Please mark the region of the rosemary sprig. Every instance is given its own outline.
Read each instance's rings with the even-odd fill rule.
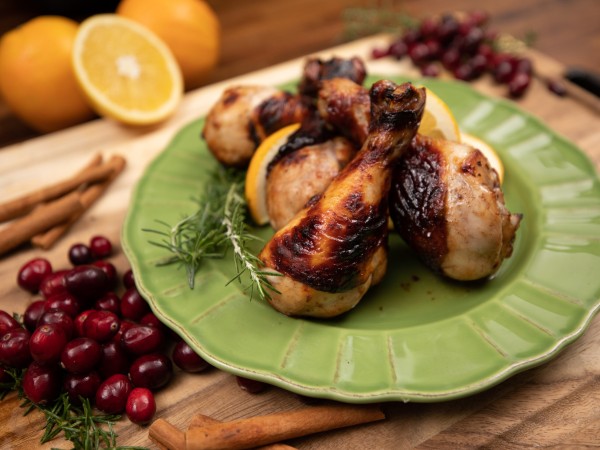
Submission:
[[[93,450],[100,449],[123,450],[143,450],[145,447],[125,446],[117,446],[117,435],[114,429],[114,423],[120,419],[121,415],[105,414],[95,414],[93,409],[88,399],[82,399],[82,406],[76,406],[72,404],[66,392],[62,394],[55,400],[47,404],[34,404],[25,397],[22,387],[22,380],[25,370],[15,369],[6,369],[12,380],[0,386],[4,393],[11,391],[16,391],[19,398],[23,400],[20,406],[25,409],[24,416],[37,408],[45,417],[44,433],[40,439],[40,444],[50,442],[62,433],[64,438],[73,444],[74,450]]]
[[[258,239],[257,237],[249,233],[246,221],[246,202],[244,196],[240,193],[235,185],[232,185],[225,202],[222,222],[225,227],[225,233],[233,250],[234,259],[236,267],[237,274],[228,284],[235,280],[241,281],[241,278],[244,273],[248,273],[250,277],[250,284],[245,288],[250,290],[250,297],[252,300],[255,288],[258,292],[259,298],[264,299],[271,299],[269,291],[278,292],[272,284],[268,281],[268,276],[277,276],[278,274],[261,270],[261,262],[258,257],[248,250],[247,243]]]
[[[223,258],[231,247],[233,253],[236,270],[236,275],[228,284],[235,280],[241,281],[242,277],[248,274],[251,282],[243,289],[250,290],[251,300],[256,292],[262,300],[270,299],[269,291],[277,292],[266,276],[278,274],[262,271],[262,262],[248,249],[248,243],[260,239],[250,233],[246,220],[247,206],[244,195],[244,186],[245,172],[219,167],[209,174],[209,178],[201,195],[196,201],[198,208],[195,212],[182,218],[179,222],[172,226],[162,221],[157,221],[165,230],[145,229],[142,230],[162,237],[161,241],[150,241],[151,244],[164,248],[171,254],[160,262],[159,265],[180,264],[185,268],[188,284],[192,290],[195,285],[195,276],[205,259]]]

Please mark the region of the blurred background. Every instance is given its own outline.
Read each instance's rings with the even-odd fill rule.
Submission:
[[[482,10],[489,14],[489,28],[508,34],[525,41],[535,49],[555,59],[568,68],[575,67],[598,73],[600,68],[600,0],[457,0],[340,0],[205,0],[216,14],[220,27],[219,61],[203,84],[219,81],[301,56],[358,38],[383,31],[399,33],[402,26],[411,21],[446,12]],[[120,0],[0,0],[0,35],[39,15],[54,14],[66,16],[79,21],[98,12],[115,12]],[[0,141],[4,144],[30,137],[36,133],[12,116],[0,99]]]
[[[250,1],[230,0],[207,0],[221,22],[222,38],[220,63],[213,75],[212,80],[220,80],[315,51],[377,31],[385,26],[393,29],[394,21],[400,22],[403,15],[419,19],[429,15],[459,10],[468,11],[476,9],[484,10],[491,15],[491,26],[520,38],[530,39],[534,48],[555,58],[567,66],[576,66],[593,70],[600,70],[600,0],[457,0],[450,2],[443,0],[257,0]],[[79,20],[94,13],[114,11],[119,0],[0,0],[0,34],[40,14],[61,14]]]

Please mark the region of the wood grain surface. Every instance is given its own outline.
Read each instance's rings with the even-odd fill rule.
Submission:
[[[600,444],[600,319],[596,318],[582,337],[549,363],[519,374],[482,393],[458,400],[429,404],[391,402],[382,405],[387,417],[384,421],[291,440],[286,443],[301,449],[491,448],[512,449],[535,447],[555,447],[592,448]],[[275,84],[296,78],[305,59],[298,59],[188,93],[176,116],[161,126],[145,129],[126,128],[108,120],[98,120],[73,128],[3,148],[0,152],[0,191],[4,199],[63,178],[79,169],[96,153],[124,155],[128,162],[127,168],[99,201],[52,250],[45,252],[24,246],[0,259],[0,308],[21,313],[34,298],[17,287],[15,279],[19,267],[33,256],[46,256],[56,267],[67,266],[67,250],[74,242],[87,242],[92,235],[101,233],[109,237],[117,246],[117,253],[111,259],[122,275],[129,266],[118,245],[120,230],[128,205],[132,188],[146,167],[183,125],[203,114],[225,87],[234,83],[264,83]],[[306,400],[274,386],[255,396],[239,389],[233,376],[217,369],[194,375],[178,372],[170,385],[157,394],[158,418],[164,418],[184,431],[194,414],[201,413],[223,421],[304,407]],[[519,103],[522,108],[541,118],[552,128],[574,142],[600,167],[600,119],[597,101],[582,102],[578,97],[559,98],[550,94],[539,80],[535,80],[530,93]],[[43,420],[36,412],[24,417],[15,395],[9,395],[0,405],[0,449],[38,448]],[[148,430],[124,419],[118,423],[119,444],[158,448],[148,439]],[[322,56],[367,56],[372,47],[387,42],[387,36],[376,36],[322,52]],[[415,73],[410,64],[391,61],[376,61],[369,67],[372,73]],[[536,64],[549,72],[562,69],[559,63],[536,52],[531,52]],[[482,79],[473,86],[489,95],[502,95],[502,91],[488,79]],[[57,440],[42,448],[70,448],[68,443]]]

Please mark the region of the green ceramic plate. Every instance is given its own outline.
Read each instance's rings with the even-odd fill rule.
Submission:
[[[464,130],[495,146],[506,166],[505,194],[509,210],[525,214],[512,257],[504,263],[494,279],[480,283],[462,284],[443,280],[429,272],[398,238],[391,238],[389,271],[383,283],[370,291],[354,310],[334,320],[310,320],[285,317],[260,300],[251,300],[238,283],[226,284],[235,276],[232,259],[210,261],[198,272],[195,290],[189,290],[183,269],[177,266],[157,267],[166,254],[162,249],[148,243],[154,237],[141,229],[157,228],[157,218],[173,225],[184,215],[195,211],[193,197],[198,195],[210,169],[216,164],[199,137],[204,122],[200,119],[183,128],[147,170],[137,185],[123,230],[123,244],[139,286],[155,313],[213,365],[234,374],[261,380],[301,394],[356,403],[394,400],[428,402],[461,397],[488,388],[516,373],[549,360],[583,333],[600,305],[600,183],[593,165],[577,148],[510,102],[486,97],[463,83],[420,79],[450,105]],[[255,231],[265,239],[272,233],[268,227]]]

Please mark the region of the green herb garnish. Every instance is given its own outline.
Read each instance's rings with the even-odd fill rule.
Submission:
[[[247,206],[244,194],[244,185],[245,173],[237,170],[218,167],[211,174],[200,197],[196,201],[198,209],[172,226],[162,221],[158,221],[166,230],[146,229],[142,230],[162,236],[162,240],[149,242],[170,251],[171,255],[159,263],[159,265],[181,264],[185,269],[189,286],[192,290],[195,285],[195,276],[205,259],[222,258],[232,249],[237,274],[228,284],[234,280],[241,281],[244,274],[249,275],[250,283],[244,288],[250,291],[251,300],[255,293],[263,300],[270,299],[269,291],[277,292],[267,278],[279,274],[264,271],[261,262],[246,245],[250,242],[260,239],[251,234],[247,222]]]

